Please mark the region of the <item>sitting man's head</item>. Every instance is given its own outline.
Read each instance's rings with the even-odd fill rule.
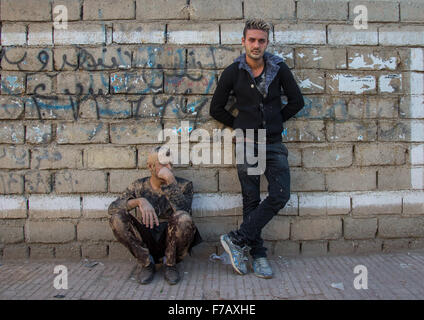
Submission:
[[[162,168],[168,168],[172,173],[172,160],[169,147],[163,146],[157,146],[152,149],[148,155],[147,162],[148,169],[150,170],[152,176],[164,182],[163,175],[159,173]]]

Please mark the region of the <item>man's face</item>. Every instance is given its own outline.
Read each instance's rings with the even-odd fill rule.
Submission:
[[[251,29],[246,31],[246,37],[242,37],[242,44],[245,48],[246,54],[248,57],[254,60],[261,60],[269,43],[268,36],[266,32],[261,30]]]

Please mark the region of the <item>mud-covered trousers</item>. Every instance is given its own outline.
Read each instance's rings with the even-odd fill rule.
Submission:
[[[144,225],[135,217],[130,213],[125,210],[114,211],[110,218],[109,222],[116,239],[126,247],[141,265],[145,267],[149,265],[150,261],[149,255],[152,255],[155,263],[159,263],[161,258],[165,256],[165,264],[171,266],[181,261],[188,253],[194,237],[196,229],[191,217],[186,211],[175,211],[169,218],[167,222],[161,222],[159,226],[155,226],[152,230]]]
[[[260,192],[260,175],[249,175],[247,169],[250,167],[256,167],[258,164],[249,164],[244,156],[244,163],[237,164],[238,177],[241,185],[243,204],[243,221],[238,230],[230,231],[230,236],[240,245],[246,245],[250,247],[250,253],[253,258],[266,257],[266,252],[261,235],[262,230],[267,224],[286,204],[290,197],[290,173],[287,159],[288,155],[288,151],[285,145],[281,142],[270,144],[266,144],[266,166],[264,174],[268,182],[268,195],[261,203]],[[254,143],[255,156],[258,156],[258,145]]]

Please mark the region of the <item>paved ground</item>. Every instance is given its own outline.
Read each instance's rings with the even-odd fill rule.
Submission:
[[[78,262],[56,261],[0,261],[0,300],[19,299],[87,299],[91,300],[108,299],[263,299],[376,299],[424,299],[424,250],[391,253],[342,256],[308,257],[271,257],[271,263],[276,276],[271,280],[260,279],[251,274],[241,276],[234,273],[231,266],[220,261],[187,257],[178,267],[184,277],[179,284],[170,287],[165,281],[160,267],[152,284],[142,286],[136,281],[138,268],[134,263],[118,261],[82,261]],[[54,267],[59,264],[66,266],[68,271],[68,289],[55,289],[54,279],[63,272],[54,274]],[[361,264],[367,268],[368,289],[355,289],[354,284],[355,277],[365,276],[364,271],[354,274],[354,267]],[[357,281],[363,285],[365,281]]]

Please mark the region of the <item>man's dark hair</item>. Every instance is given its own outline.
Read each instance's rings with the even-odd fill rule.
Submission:
[[[243,37],[246,38],[246,31],[252,29],[265,31],[267,34],[269,40],[269,32],[271,28],[270,24],[269,24],[265,21],[262,19],[257,18],[247,19],[243,32]]]

